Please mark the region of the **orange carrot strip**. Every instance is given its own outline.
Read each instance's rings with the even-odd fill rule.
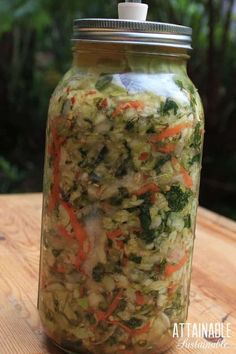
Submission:
[[[109,99],[105,98],[100,101],[99,106],[103,108],[107,108],[108,106],[108,100]]]
[[[80,298],[81,298],[85,296],[85,287],[83,286],[82,285],[79,289],[79,294]]]
[[[180,165],[179,166],[179,171],[181,174],[183,178],[184,183],[187,188],[191,188],[193,186],[193,182],[191,177],[188,173],[183,166],[181,166],[177,159],[174,157],[172,157],[172,162],[174,166]]]
[[[72,206],[68,203],[64,201],[61,201],[61,203],[64,208],[67,212],[69,216],[71,223],[72,226],[78,240],[82,243],[87,239],[87,234],[85,230],[78,221],[77,217],[74,211]]]
[[[173,127],[169,127],[163,130],[161,133],[157,134],[153,134],[149,139],[150,142],[154,143],[159,142],[167,138],[172,137],[178,134],[184,129],[192,126],[192,123],[188,122],[189,123],[185,123],[179,124]]]
[[[138,233],[142,231],[143,230],[139,227],[130,227],[128,228],[129,232],[134,233]]]
[[[158,192],[160,190],[157,184],[156,184],[152,182],[150,183],[149,183],[143,186],[134,193],[135,195],[139,196],[144,194],[148,192]]]
[[[169,285],[167,291],[168,291],[168,295],[170,296],[173,295],[178,286],[178,285],[173,283]]]
[[[150,202],[151,204],[155,204],[155,203],[157,200],[157,195],[156,194],[152,194],[150,197]]]
[[[73,239],[73,235],[69,233],[63,225],[58,225],[57,229],[58,229],[59,234],[69,240],[72,240]]]
[[[70,219],[71,224],[73,228],[75,235],[79,242],[79,251],[76,258],[75,265],[78,267],[82,266],[81,265],[85,260],[90,250],[90,248],[89,239],[86,231],[79,222],[75,213],[72,206],[64,201],[61,201],[61,203],[64,208],[67,212]]]
[[[186,252],[185,254],[180,260],[177,264],[167,264],[165,268],[165,274],[168,278],[170,276],[175,272],[181,269],[183,266],[188,260],[188,255]]]
[[[136,109],[142,109],[144,108],[144,104],[142,102],[135,100],[137,101],[129,101],[124,103],[120,103],[113,112],[112,115],[113,118],[122,113],[122,111],[126,110],[130,108]]]
[[[187,188],[191,188],[193,186],[193,182],[191,177],[185,169],[181,166],[180,167],[180,171],[183,177],[183,178],[185,185]]]
[[[138,159],[142,161],[146,161],[149,157],[149,153],[148,152],[145,152],[141,153]]]
[[[57,265],[56,269],[58,273],[65,273],[65,271],[66,271],[64,266],[62,265]]]
[[[150,175],[146,173],[144,174],[143,175],[143,180],[146,181],[150,176]]]
[[[116,245],[117,243],[118,248],[123,249],[124,249],[124,242],[121,240],[116,240]]]
[[[98,311],[96,314],[96,316],[99,321],[104,320],[110,316],[115,311],[119,304],[123,296],[124,289],[120,289],[119,291],[108,308],[108,310],[106,312],[102,311]]]
[[[86,96],[93,95],[97,93],[97,91],[95,90],[91,90],[87,92],[83,95]]]
[[[76,101],[76,99],[74,95],[72,98],[71,96],[71,101],[72,105],[74,105]]]
[[[138,335],[143,334],[148,332],[150,328],[150,321],[146,323],[143,327],[132,330],[132,335]]]
[[[167,144],[163,146],[157,148],[157,150],[163,153],[170,153],[174,151],[175,151],[176,145],[177,144],[168,143],[170,144]]]
[[[145,300],[143,295],[140,291],[136,291],[135,295],[136,297],[136,299],[135,300],[137,305],[143,306],[145,304]]]
[[[110,239],[114,239],[123,235],[123,231],[121,229],[117,229],[115,230],[114,230],[106,232],[107,237]]]

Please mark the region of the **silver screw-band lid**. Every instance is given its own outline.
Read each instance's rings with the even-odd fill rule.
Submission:
[[[121,20],[117,19],[76,19],[74,22],[73,40],[89,41],[96,42],[122,43],[131,44],[137,44],[154,45],[172,47],[178,48],[191,49],[192,28],[168,23],[144,21]]]

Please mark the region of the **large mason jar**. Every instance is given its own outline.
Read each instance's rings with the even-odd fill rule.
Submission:
[[[56,89],[50,101],[48,122],[45,166],[39,297],[39,312],[46,333],[55,343],[66,351],[76,353],[156,354],[162,352],[173,344],[173,325],[186,321],[189,299],[189,291],[199,186],[204,125],[202,106],[196,89],[187,74],[186,68],[191,42],[191,30],[187,27],[150,22],[89,19],[75,21],[74,29],[73,66],[66,74]]]

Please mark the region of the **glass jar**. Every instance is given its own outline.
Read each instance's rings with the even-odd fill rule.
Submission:
[[[78,37],[74,44],[74,60],[73,65],[56,89],[51,99],[48,119],[45,170],[39,296],[39,312],[46,334],[64,350],[76,353],[121,353],[125,354],[142,353],[156,354],[169,348],[173,343],[173,325],[186,321],[189,298],[189,291],[200,174],[204,126],[202,106],[197,91],[187,75],[186,68],[189,44],[182,39],[162,42],[160,24],[156,24],[156,38],[146,44],[143,40],[115,37],[104,40],[105,33],[101,38],[91,39],[89,30],[86,37],[79,24],[76,28]],[[101,20],[100,27],[105,25]]]

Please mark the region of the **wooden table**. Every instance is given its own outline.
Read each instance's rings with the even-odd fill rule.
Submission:
[[[33,354],[60,353],[62,352],[46,341],[40,323],[36,306],[37,300],[37,291],[40,235],[41,194],[0,196],[0,354]],[[171,349],[168,353],[172,354],[193,353],[205,353],[236,354],[236,223],[203,208],[199,208],[193,266],[191,290],[191,298],[188,322],[194,323],[219,322],[230,323],[232,335],[227,341],[229,348],[192,349],[180,348]],[[202,343],[209,344],[205,339],[201,339]]]

